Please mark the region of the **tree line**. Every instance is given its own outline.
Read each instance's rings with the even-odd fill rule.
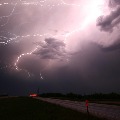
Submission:
[[[87,95],[83,95],[72,93],[63,94],[61,93],[44,93],[40,94],[37,96],[46,97],[59,98],[64,99],[79,100],[83,100],[87,99],[92,100],[120,100],[120,94],[118,93],[110,93],[106,94],[102,93],[96,93]]]

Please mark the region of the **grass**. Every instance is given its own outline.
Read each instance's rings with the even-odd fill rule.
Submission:
[[[109,105],[113,105],[120,106],[120,100],[115,100],[109,99],[111,100],[105,99],[100,100],[96,99],[89,99],[91,100],[88,99],[90,103],[104,104]],[[64,98],[60,97],[51,97],[49,98],[55,99],[68,100],[74,101],[85,102],[85,98],[83,101],[83,99],[73,98],[66,98],[62,97]]]
[[[114,101],[110,100],[112,101],[92,101],[93,103],[102,104],[113,105],[120,106],[120,101]]]
[[[1,98],[0,101],[0,120],[88,120],[88,116],[85,114],[77,112],[73,110],[72,110],[62,107],[52,104],[48,103],[35,99],[27,97],[18,97],[16,98]],[[102,120],[104,119],[97,118],[93,116],[91,116],[90,115],[89,120]]]

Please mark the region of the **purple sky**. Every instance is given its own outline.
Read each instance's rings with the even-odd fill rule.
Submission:
[[[120,4],[119,0],[61,0],[33,0],[25,0],[1,0],[0,3],[0,93],[19,94],[28,94],[31,92],[35,92],[39,86],[41,92],[73,92],[83,94],[83,93],[106,92],[120,92],[119,83],[120,85],[120,61],[120,55],[119,57],[120,49]]]

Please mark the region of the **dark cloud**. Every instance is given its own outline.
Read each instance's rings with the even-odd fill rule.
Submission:
[[[103,48],[102,46],[102,49],[103,51],[108,52],[118,50],[120,50],[120,43],[118,44],[117,44],[107,47]]]
[[[120,0],[109,0],[109,7],[114,7],[120,4]]]
[[[71,57],[70,64],[67,66],[61,66],[60,68],[53,70],[55,71],[50,71],[45,77],[48,84],[49,81],[49,85],[47,86],[51,85],[53,90],[53,91],[62,92],[66,93],[66,92],[85,93],[104,92],[110,92],[114,91],[116,92],[120,90],[119,87],[119,82],[120,84],[119,78],[120,80],[120,75],[118,71],[120,71],[120,68],[117,66],[120,66],[120,61],[119,63],[120,58],[119,53],[120,52],[116,51],[105,52],[98,47],[98,45],[92,43],[86,48],[85,48],[83,52],[79,51],[79,54],[75,54],[75,55]]]
[[[102,92],[102,88],[104,88],[103,91],[110,91],[111,88],[111,90],[115,89],[114,90],[116,89],[116,92],[119,88],[117,84],[120,82],[119,80],[120,76],[118,72],[120,70],[118,66],[120,66],[119,59],[120,61],[119,51],[115,50],[109,50],[109,52],[104,52],[106,51],[100,50],[103,48],[98,47],[98,45],[91,43],[83,52],[73,57],[73,59],[71,61],[71,66],[70,66],[73,73],[78,73],[76,72],[80,73],[78,74],[76,79],[78,78],[82,78],[78,80],[85,82],[84,83],[83,85],[87,85],[86,86],[91,89],[88,91],[92,91],[93,89],[97,91],[101,90]],[[117,87],[114,89],[114,87],[115,86]]]
[[[112,32],[114,28],[115,27],[119,25],[120,23],[120,6],[118,7],[113,11],[111,11],[111,13],[109,15],[105,16],[100,16],[97,21],[97,26],[99,26],[101,30],[106,31]]]
[[[120,76],[120,75],[118,71],[120,71],[120,59],[119,52],[115,51],[105,52],[98,47],[98,45],[91,43],[88,47],[88,44],[81,53],[81,51],[73,56],[71,58],[70,62],[68,66],[62,66],[58,68],[53,68],[49,71],[43,71],[42,74],[44,78],[44,80],[40,80],[40,76],[32,78],[28,81],[28,80],[21,77],[20,78],[21,75],[16,76],[21,73],[16,73],[16,75],[10,75],[4,73],[0,74],[1,81],[0,82],[0,87],[4,93],[6,92],[12,94],[12,93],[16,93],[16,95],[28,94],[31,92],[36,92],[39,86],[40,92],[40,93],[45,92],[60,92],[65,93],[72,92],[82,94],[86,93],[103,92],[118,92],[120,91],[119,87],[120,81],[119,82]],[[32,65],[35,63],[31,64],[31,68],[35,66]],[[35,80],[30,80],[33,79]]]
[[[39,44],[39,49],[33,54],[40,56],[41,59],[61,59],[66,56],[65,43],[62,41],[58,40],[54,38],[47,38],[44,40],[44,44],[39,43],[41,44]]]

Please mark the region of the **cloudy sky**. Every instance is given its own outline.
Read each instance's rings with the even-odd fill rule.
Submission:
[[[28,95],[29,93],[36,92],[39,87],[40,93],[51,92],[57,92],[66,93],[70,92],[82,94],[89,94],[97,92],[109,93],[110,92],[120,92],[120,48],[120,0],[53,0],[0,0],[0,94],[7,93],[11,95]]]

